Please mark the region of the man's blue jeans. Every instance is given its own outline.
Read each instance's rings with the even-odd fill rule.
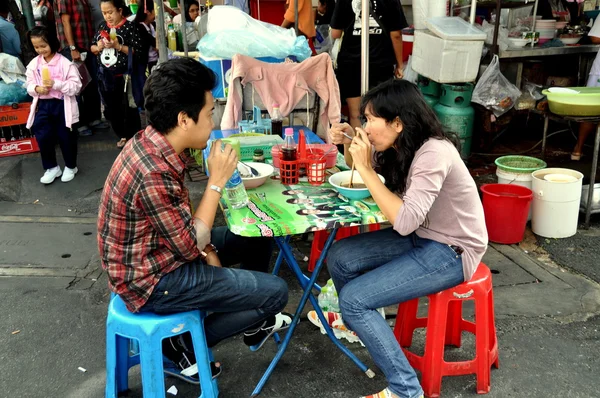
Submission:
[[[337,290],[343,319],[348,328],[356,332],[368,350],[376,364],[386,376],[391,391],[401,397],[411,398],[421,396],[423,392],[414,370],[408,362],[385,319],[375,309],[397,304],[416,298],[428,295],[456,286],[464,281],[462,259],[450,246],[434,241],[421,238],[414,233],[408,236],[402,236],[390,227],[382,230],[353,236],[336,242],[329,251],[327,262],[329,271]]]
[[[284,280],[267,272],[272,250],[272,240],[264,238],[245,238],[233,234],[225,226],[212,229],[212,242],[217,248],[223,267],[217,267],[206,265],[199,261],[185,264],[161,278],[147,302],[140,310],[157,313],[173,313],[199,309],[210,312],[204,323],[208,346],[212,347],[222,340],[253,328],[259,327],[265,319],[282,311],[288,300],[288,287]],[[225,266],[241,263],[241,269],[227,268]]]

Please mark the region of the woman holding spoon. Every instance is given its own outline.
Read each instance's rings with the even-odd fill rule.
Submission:
[[[367,398],[416,398],[424,395],[416,375],[402,351],[385,319],[377,312],[377,308],[393,305],[448,289],[470,279],[485,253],[488,242],[483,210],[476,186],[454,144],[454,138],[445,131],[415,85],[403,80],[390,80],[369,91],[361,100],[361,113],[368,119],[364,129],[354,129],[346,123],[333,126],[330,133],[333,144],[344,144],[346,161],[353,166],[368,188],[374,200],[393,227],[354,236],[336,242],[328,253],[327,264],[338,293],[341,312],[345,325],[359,336],[386,377],[388,386],[382,391]],[[385,186],[378,177],[376,170],[385,177]]]

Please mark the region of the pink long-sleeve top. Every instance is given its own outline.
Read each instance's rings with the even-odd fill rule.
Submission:
[[[37,104],[40,99],[64,99],[65,121],[68,128],[79,121],[79,110],[75,96],[78,94],[82,87],[81,79],[77,68],[65,57],[57,53],[48,63],[44,59],[40,54],[28,64],[26,72],[27,82],[27,91],[33,98],[30,114],[27,123],[27,128],[30,128],[34,121]],[[54,80],[54,85],[47,95],[38,94],[35,90],[36,86],[42,86],[42,69],[43,65],[47,65],[50,73],[51,79]]]
[[[416,153],[410,168],[407,183],[407,188],[402,198],[404,202],[394,221],[393,228],[403,236],[415,232],[420,237],[437,241],[445,244],[458,246],[464,250],[462,257],[465,281],[470,280],[487,249],[488,238],[482,204],[474,181],[455,147],[449,141],[432,138],[425,142]]]

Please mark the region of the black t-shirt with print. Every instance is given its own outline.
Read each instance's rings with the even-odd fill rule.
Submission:
[[[129,51],[133,51],[133,55],[139,59],[143,56],[143,45],[138,28],[135,24],[127,20],[122,26],[116,28],[117,38],[119,43],[129,47]],[[98,61],[101,67],[107,68],[111,70],[126,71],[128,66],[128,55],[115,49],[114,53],[105,49],[98,54]],[[102,37],[100,33],[105,30],[109,35],[110,29],[105,21],[100,24],[99,30],[94,37],[94,43],[97,43]],[[116,56],[116,63],[114,63],[114,59]]]
[[[369,42],[369,64],[377,66],[390,66],[396,63],[396,59],[389,32],[399,31],[408,26],[401,4],[399,0],[371,0],[371,13],[369,25],[370,29]],[[341,49],[337,59],[338,64],[354,64],[361,61],[361,23],[360,12],[362,5],[361,0],[337,0],[331,24],[331,29],[339,29],[344,31]],[[382,23],[383,27],[379,26],[378,21]],[[373,19],[374,14],[378,17]]]

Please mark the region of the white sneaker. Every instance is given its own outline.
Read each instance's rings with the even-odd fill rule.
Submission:
[[[61,171],[60,166],[56,166],[56,167],[49,169],[46,170],[44,175],[40,178],[40,182],[43,184],[51,184],[56,178],[61,176],[62,172]]]
[[[73,169],[66,167],[65,167],[63,175],[62,173],[61,181],[64,182],[68,182],[74,179],[75,175],[78,171],[78,168],[76,167]]]

